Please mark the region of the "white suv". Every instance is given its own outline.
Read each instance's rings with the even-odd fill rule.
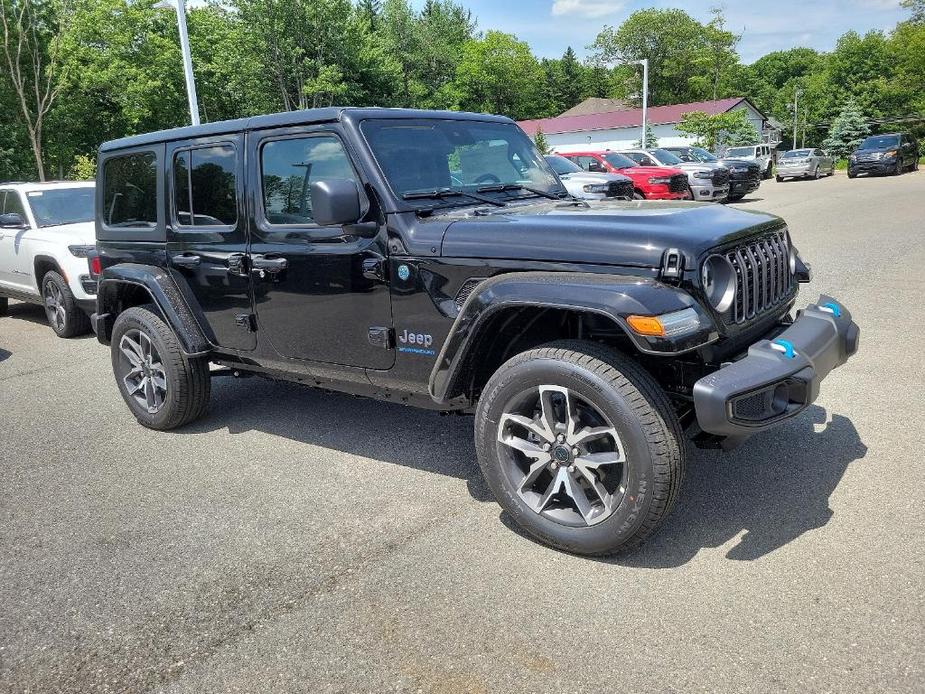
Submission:
[[[7,312],[8,298],[43,305],[52,328],[59,337],[71,337],[90,330],[89,314],[95,311],[96,283],[90,272],[90,262],[95,255],[94,182],[55,182],[51,183],[0,183],[0,314]]]
[[[725,158],[754,161],[760,165],[763,179],[769,179],[772,174],[772,168],[774,164],[776,156],[776,146],[769,144],[759,144],[746,146],[732,147],[727,149],[724,155]]]

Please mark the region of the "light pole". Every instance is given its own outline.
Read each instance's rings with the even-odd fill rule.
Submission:
[[[192,125],[200,125],[200,119],[197,94],[195,85],[186,19],[186,5],[185,0],[161,0],[152,6],[158,9],[175,9],[177,17],[188,99]]]
[[[794,114],[793,137],[793,149],[796,149],[797,141],[798,117],[798,99],[801,93],[802,95],[802,90],[797,87],[795,88],[794,105]]]
[[[642,59],[638,60],[631,60],[619,61],[613,64],[624,65],[628,65],[637,64],[642,65],[643,71],[642,104],[642,127],[641,148],[646,149],[647,119],[648,83],[648,59]]]

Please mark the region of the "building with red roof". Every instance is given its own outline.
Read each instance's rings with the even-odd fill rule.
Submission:
[[[563,115],[558,117],[520,121],[519,126],[532,138],[541,129],[551,149],[559,152],[578,151],[591,149],[609,149],[616,150],[632,148],[641,136],[642,109],[627,108],[602,112],[582,113],[582,103],[565,113],[579,113],[579,115]],[[760,112],[746,97],[734,97],[725,99],[673,105],[649,107],[647,117],[651,132],[657,137],[659,146],[672,146],[692,144],[694,138],[677,131],[676,127],[685,113],[699,111],[714,115],[735,110],[745,110],[765,142],[776,143],[780,141],[780,125]]]

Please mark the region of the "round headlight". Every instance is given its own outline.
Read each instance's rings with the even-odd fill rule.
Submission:
[[[703,290],[712,307],[719,313],[723,313],[729,309],[735,297],[736,279],[735,270],[727,258],[719,255],[712,255],[704,261],[701,271],[701,282]]]

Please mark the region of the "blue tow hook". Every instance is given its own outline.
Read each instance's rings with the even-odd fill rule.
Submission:
[[[772,343],[772,348],[782,352],[787,359],[793,359],[795,356],[795,351],[792,343],[787,340],[781,339],[775,339]]]
[[[827,309],[837,318],[840,317],[840,307],[835,303],[828,303],[822,304],[820,308]]]

